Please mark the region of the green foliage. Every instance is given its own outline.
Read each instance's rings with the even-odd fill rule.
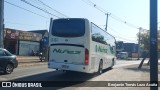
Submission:
[[[137,34],[138,40],[140,39],[140,45],[144,47],[145,50],[149,50],[149,44],[150,46],[149,39],[149,33],[140,33],[140,36],[139,33]],[[139,37],[140,37],[141,38],[139,38]]]

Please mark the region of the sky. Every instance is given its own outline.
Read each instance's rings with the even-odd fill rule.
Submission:
[[[9,28],[26,31],[31,30],[36,30],[49,29],[50,20],[51,16],[54,19],[67,17],[72,18],[86,18],[97,25],[103,29],[105,28],[106,21],[106,17],[105,13],[110,13],[109,17],[108,18],[108,26],[107,31],[115,37],[117,41],[122,41],[132,43],[137,43],[137,34],[139,31],[138,27],[142,27],[144,29],[149,30],[149,0],[39,0],[43,2],[43,4],[37,0],[3,0],[5,1],[4,6],[4,20],[5,28]],[[35,5],[35,6],[44,10],[47,10],[48,13],[42,11],[24,2],[25,1],[26,1],[31,4]],[[29,10],[29,12],[25,10],[21,9],[21,8],[25,8],[25,9]],[[13,4],[15,5],[17,6],[13,6]],[[48,7],[46,6],[44,5],[48,5]],[[57,13],[57,11],[59,12],[61,13]],[[158,21],[160,21],[159,19],[158,17]],[[158,9],[160,8],[159,6]]]

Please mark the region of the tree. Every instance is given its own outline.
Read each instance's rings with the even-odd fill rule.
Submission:
[[[137,36],[139,41],[140,41],[140,46],[142,46],[145,50],[149,50],[149,44],[150,46],[149,41],[149,32],[147,30],[146,32],[140,33],[140,37],[138,32]],[[139,39],[140,39],[141,40],[139,40]]]
[[[140,33],[140,36],[139,33],[137,35],[139,38],[138,40],[140,41],[140,45],[143,46],[145,50],[149,51],[149,47],[150,47],[150,40],[149,39],[150,39],[150,36],[149,36],[149,31],[143,32],[143,33]],[[149,52],[145,56],[142,60],[138,68],[141,68],[143,64],[143,62],[144,62],[145,58],[149,55]],[[158,50],[160,52],[160,38],[158,38]],[[158,31],[158,37],[160,37],[160,31]],[[148,61],[148,65],[149,65],[150,60]],[[139,39],[140,39],[140,40]]]
[[[150,39],[149,32],[147,31],[145,32],[141,32],[137,34],[139,43],[140,43],[140,46],[143,46],[144,49],[148,51],[149,51],[149,50],[150,45],[149,47],[150,43],[149,37]],[[143,64],[144,61],[149,54],[149,52],[145,55],[144,56],[141,62],[142,63],[140,63],[138,68],[141,68]],[[149,60],[148,63],[149,65]]]
[[[140,33],[140,46],[144,47],[145,50],[149,50],[149,49],[150,45],[149,47],[150,43],[150,42],[149,38],[150,40],[149,31],[144,31],[146,32]],[[158,38],[158,50],[160,53],[160,38]],[[160,29],[158,32],[158,37],[160,37]],[[139,33],[138,32],[137,37],[139,37]],[[138,38],[138,40],[139,40],[139,39]]]

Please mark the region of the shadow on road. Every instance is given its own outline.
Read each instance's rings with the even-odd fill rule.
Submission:
[[[46,84],[53,85],[53,86],[52,89],[52,90],[59,89],[67,87],[74,87],[83,86],[80,84],[82,84],[90,79],[95,77],[99,75],[97,73],[89,74],[77,72],[64,72],[61,70],[57,71],[52,71],[44,73],[32,75],[33,76],[28,76],[20,78],[18,78],[10,81],[22,81],[21,83],[23,83],[23,81],[28,81],[31,82],[35,81],[36,82],[40,82],[44,83],[45,82]],[[107,69],[103,71],[105,72],[104,73],[110,70],[112,69]],[[58,85],[58,84],[62,84],[63,85]],[[54,85],[55,83],[57,86]],[[17,88],[14,89],[17,90]],[[93,82],[95,81],[90,81]],[[28,89],[30,89],[29,87]],[[35,88],[33,89],[35,90]]]
[[[7,75],[3,72],[5,71],[0,71],[0,75]]]
[[[132,70],[138,72],[148,72],[149,74],[150,70],[150,66],[146,64],[145,64],[141,67],[143,68],[138,68],[139,65],[133,65],[126,67],[125,68],[125,69],[130,70]],[[159,69],[158,73],[160,74],[160,64],[159,67],[158,65]]]

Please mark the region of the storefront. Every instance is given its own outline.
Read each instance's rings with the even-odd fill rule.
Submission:
[[[39,52],[40,48],[40,40],[42,39],[42,35],[37,33],[28,32],[20,31],[19,36],[19,55],[31,55],[32,53],[32,51],[37,52]]]
[[[42,35],[37,33],[35,33],[24,31],[9,29],[5,29],[4,46],[4,47],[12,53],[15,54],[20,55],[24,55],[26,56],[31,55],[32,51],[37,52],[39,52],[40,48],[40,40],[42,39]]]
[[[14,54],[18,54],[18,41],[19,35],[19,31],[18,31],[11,29],[5,29],[4,32],[4,48],[5,48],[10,51],[10,52]]]

